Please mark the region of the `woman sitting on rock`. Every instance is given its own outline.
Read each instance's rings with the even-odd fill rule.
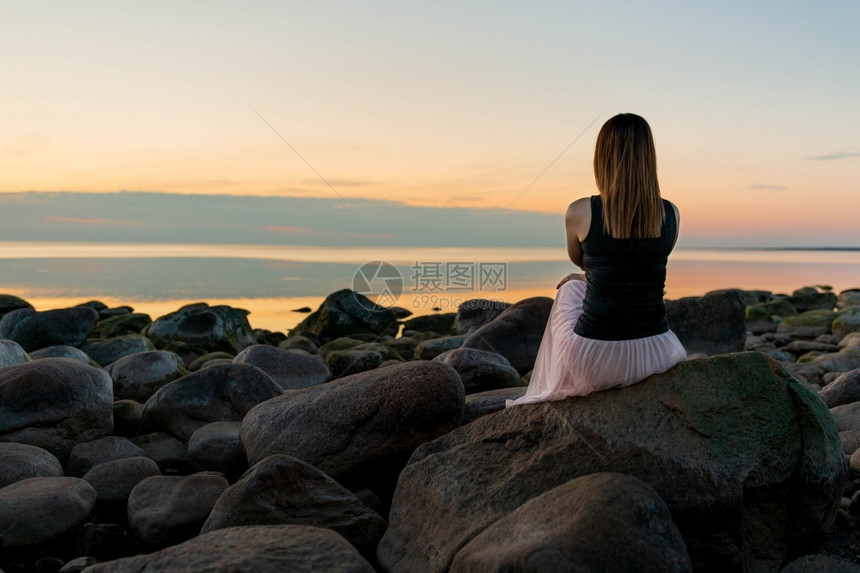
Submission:
[[[508,406],[560,399],[633,384],[655,373],[663,372],[686,358],[685,349],[667,324],[663,299],[667,258],[677,239],[679,214],[675,205],[661,198],[656,169],[656,154],[650,127],[642,117],[634,114],[620,114],[608,120],[598,134],[594,159],[595,180],[601,194],[578,199],[569,206],[565,216],[569,257],[585,274],[571,273],[560,281],[526,394],[517,400],[505,402]]]

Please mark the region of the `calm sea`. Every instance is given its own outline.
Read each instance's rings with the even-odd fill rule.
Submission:
[[[478,297],[515,302],[531,296],[554,296],[557,280],[574,269],[563,248],[352,248],[222,245],[0,242],[0,292],[25,298],[39,310],[66,307],[97,298],[110,306],[128,305],[155,318],[194,301],[233,305],[251,311],[249,319],[253,327],[284,331],[294,326],[306,315],[293,310],[302,307],[316,308],[327,294],[346,287],[365,292],[382,304],[397,304],[418,315],[432,313],[434,308],[450,312],[462,301]],[[860,250],[836,250],[676,249],[670,257],[665,296],[670,299],[699,295],[720,288],[762,289],[781,294],[808,285],[829,285],[836,291],[860,287]],[[382,260],[386,265],[365,263]]]

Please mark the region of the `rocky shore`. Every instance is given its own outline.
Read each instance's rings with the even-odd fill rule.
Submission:
[[[509,304],[473,298],[453,312],[414,317],[405,308],[381,308],[351,290],[336,291],[289,333],[252,329],[245,310],[198,303],[157,318],[93,301],[71,308],[37,311],[23,299],[0,294],[0,572],[278,571],[395,572],[572,571],[860,571],[860,288],[836,293],[821,286],[801,288],[789,294],[729,289],[667,302],[667,320],[688,350],[689,360],[633,386],[561,401],[504,409],[505,400],[524,394],[553,300],[540,296]]]

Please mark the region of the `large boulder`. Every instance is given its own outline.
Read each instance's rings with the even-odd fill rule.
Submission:
[[[4,315],[0,322],[0,339],[8,339],[17,342],[28,352],[49,346],[62,345],[79,346],[91,333],[99,318],[98,312],[88,307],[76,307],[38,312],[30,308],[14,310]]]
[[[139,353],[155,350],[155,347],[149,339],[139,334],[127,334],[107,339],[91,340],[85,343],[81,349],[83,351],[100,365],[107,366],[124,357]]]
[[[253,365],[267,373],[283,390],[304,388],[322,383],[328,380],[331,374],[321,357],[297,351],[292,351],[270,345],[250,345],[234,357],[233,362]]]
[[[522,375],[533,369],[537,355],[553,303],[553,299],[546,297],[532,297],[520,301],[506,309],[493,319],[476,330],[466,339],[462,346],[464,348],[474,348],[495,352],[507,358],[511,365]]]
[[[267,525],[286,524],[309,525],[331,529],[342,535],[365,555],[373,556],[377,545],[386,527],[386,522],[381,516],[367,507],[353,494],[320,470],[291,456],[273,455],[259,462],[221,495],[200,533],[241,525]]]
[[[574,478],[591,473],[609,471],[632,475],[650,484],[666,502],[688,548],[695,570],[708,571],[778,569],[789,547],[816,540],[832,526],[848,470],[834,423],[822,401],[781,369],[778,363],[755,351],[687,361],[632,386],[559,401],[512,407],[479,419],[418,448],[400,476],[391,509],[389,527],[378,549],[379,560],[386,570],[446,571],[459,550],[489,525],[531,499]]]
[[[95,506],[96,492],[88,483],[80,479],[71,477],[34,477],[19,481],[0,489],[0,547],[8,548],[23,547],[47,542],[70,530],[84,521]]]
[[[236,352],[255,342],[252,333],[252,329],[247,319],[248,311],[223,305],[211,307],[204,303],[192,304],[159,318],[144,328],[142,333],[156,344],[160,349],[172,342],[180,342],[213,351],[220,350]]]
[[[153,431],[165,431],[187,442],[195,430],[211,422],[224,421],[241,421],[247,412],[260,403],[280,395],[283,391],[269,376],[257,367],[245,364],[227,364],[212,366],[189,374],[162,387],[144,404],[143,423]]]
[[[456,348],[436,356],[433,360],[447,364],[454,368],[458,373],[464,386],[466,394],[470,394],[483,391],[510,387],[518,385],[521,376],[511,365],[505,357],[497,353],[473,348]]]
[[[102,370],[66,358],[50,358],[10,366],[0,370],[0,441],[20,442],[44,448],[64,463],[75,444],[92,440],[111,434],[113,430],[113,397],[110,377]]]
[[[123,357],[112,363],[107,369],[113,381],[115,395],[117,399],[128,399],[144,402],[150,398],[160,388],[186,374],[186,367],[182,359],[176,353],[160,350],[154,350],[138,353]]]
[[[533,498],[492,524],[474,538],[457,553],[451,568],[452,573],[475,571],[567,571],[620,572],[633,571],[658,573],[669,572],[692,572],[692,566],[686,547],[666,505],[653,488],[635,477],[613,473],[595,473],[576,478]]]
[[[376,370],[352,375],[318,386],[287,392],[252,409],[242,421],[241,438],[251,466],[274,453],[291,455],[313,465],[337,479],[367,472],[377,475],[386,463],[391,462],[398,472],[414,448],[457,427],[461,422],[465,392],[458,375],[450,366],[433,362],[407,362]]]
[[[17,342],[9,340],[0,340],[0,368],[30,361],[30,357]]]
[[[223,476],[211,474],[195,474],[188,476],[151,476],[140,481],[131,491],[128,498],[128,518],[131,529],[137,538],[146,543],[155,545],[175,543],[186,540],[197,535],[219,497],[229,485]]]
[[[14,310],[21,309],[31,309],[33,308],[31,304],[25,300],[13,295],[7,294],[0,294],[0,319],[6,314]]]
[[[63,476],[63,470],[62,466],[55,456],[46,450],[35,446],[16,443],[0,443],[0,489],[21,480],[34,477],[54,477]]]
[[[464,409],[463,424],[469,423],[481,417],[506,408],[506,400],[515,400],[522,397],[527,392],[527,386],[515,386],[517,387],[504,388],[475,393],[466,395]]]
[[[400,326],[395,315],[390,309],[377,305],[361,294],[349,289],[342,289],[327,296],[318,309],[309,315],[292,330],[290,334],[302,334],[309,333],[315,336],[323,343],[342,337],[358,334],[369,334],[374,336],[395,335]]]
[[[143,571],[170,571],[174,573],[198,573],[202,571],[229,571],[233,573],[311,573],[324,571],[328,573],[373,573],[374,569],[350,544],[334,531],[309,526],[291,525],[272,526],[247,526],[216,530],[175,546],[153,553],[97,564],[87,569],[87,573],[139,573]]]
[[[687,297],[676,300],[665,300],[667,322],[670,328],[677,336],[689,354],[701,352],[711,355],[741,351],[743,349],[746,331],[745,305],[739,295],[731,290],[698,297]]]
[[[31,359],[36,360],[46,358],[66,358],[74,360],[90,366],[99,366],[96,362],[80,349],[72,346],[64,345],[56,345],[43,348],[29,353]]]

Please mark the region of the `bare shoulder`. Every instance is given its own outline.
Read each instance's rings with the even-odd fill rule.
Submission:
[[[591,197],[583,197],[573,202],[568,206],[565,217],[566,225],[569,231],[576,235],[580,240],[584,240],[589,230],[591,222]]]

